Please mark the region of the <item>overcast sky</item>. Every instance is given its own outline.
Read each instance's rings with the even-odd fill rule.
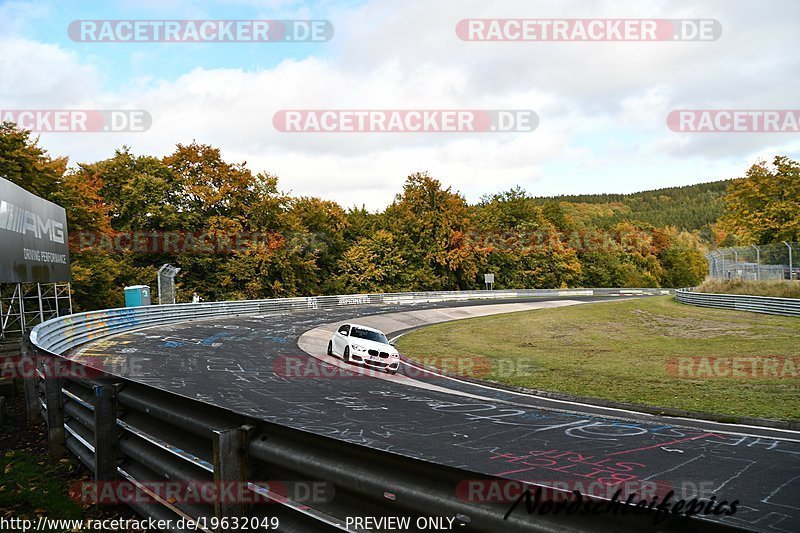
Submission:
[[[780,153],[800,158],[800,135],[793,133],[677,133],[667,128],[666,117],[674,109],[800,109],[800,64],[798,28],[800,3],[795,0],[646,1],[636,0],[456,1],[408,0],[301,2],[286,0],[208,2],[138,0],[113,2],[0,1],[0,109],[145,109],[153,116],[153,126],[145,133],[43,133],[40,142],[54,155],[67,155],[73,163],[109,158],[117,147],[128,144],[136,153],[163,155],[192,140],[220,147],[228,162],[246,161],[249,169],[277,174],[283,190],[335,200],[346,206],[363,203],[374,210],[389,204],[410,172],[427,171],[471,200],[519,184],[535,195],[636,191],[740,176],[755,160]],[[283,133],[275,130],[271,117],[282,109],[533,109],[541,122],[533,133]],[[66,28],[75,19],[328,19],[336,31],[331,41],[319,43],[85,43],[71,41]],[[456,23],[465,18],[625,18],[716,19],[722,26],[722,37],[713,41],[650,42],[466,42],[456,36]]]

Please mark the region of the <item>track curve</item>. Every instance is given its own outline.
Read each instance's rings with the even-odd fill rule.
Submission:
[[[623,478],[632,483],[648,482],[691,499],[693,492],[740,502],[736,516],[715,518],[733,525],[764,531],[800,531],[800,440],[797,432],[773,432],[718,424],[668,420],[634,413],[572,405],[557,405],[542,399],[439,377],[408,383],[408,376],[395,379],[376,379],[351,368],[342,369],[318,354],[308,355],[297,347],[304,333],[328,324],[377,315],[388,321],[398,305],[376,305],[330,311],[313,310],[179,323],[122,334],[86,345],[71,357],[133,380],[258,418],[352,443],[481,473],[546,484],[565,484],[579,488],[599,483],[613,485]],[[402,308],[416,311],[520,303],[488,301],[408,304]],[[532,306],[549,301],[545,297],[525,301]],[[610,298],[573,298],[577,302],[606,300]]]

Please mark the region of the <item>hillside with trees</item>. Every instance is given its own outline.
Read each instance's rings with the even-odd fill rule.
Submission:
[[[29,133],[7,123],[0,128],[0,175],[35,193],[64,206],[68,215],[75,303],[82,310],[123,305],[122,286],[140,283],[154,285],[158,267],[167,262],[179,267],[178,300],[186,302],[194,291],[207,301],[216,300],[385,291],[483,289],[483,273],[495,273],[495,288],[628,287],[670,287],[694,285],[703,280],[707,267],[704,255],[709,245],[736,238],[747,227],[761,235],[784,235],[766,227],[775,214],[771,210],[757,226],[740,213],[755,201],[753,193],[737,182],[725,181],[625,195],[595,195],[542,198],[520,188],[488,194],[474,205],[427,173],[412,173],[387,209],[377,213],[313,197],[294,197],[281,190],[278,176],[253,172],[244,164],[225,161],[217,148],[199,143],[179,144],[164,158],[135,154],[125,146],[105,160],[69,166],[66,158],[50,156]],[[723,196],[733,182],[734,195],[725,227],[718,222],[723,213]],[[789,209],[780,203],[778,213]]]
[[[724,180],[679,187],[675,187],[625,194],[570,195],[554,197],[536,197],[536,205],[545,206],[554,202],[559,202],[575,216],[585,217],[590,225],[605,227],[624,221],[661,227],[672,226],[684,231],[700,231],[708,238],[711,234],[711,227],[723,214],[724,204],[723,200],[729,186],[734,180]]]

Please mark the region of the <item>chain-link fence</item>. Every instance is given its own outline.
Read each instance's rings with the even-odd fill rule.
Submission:
[[[709,276],[716,279],[739,279],[747,281],[774,281],[779,280],[800,279],[800,243],[794,242],[782,242],[766,245],[758,245],[723,248],[715,250],[706,255],[709,265]]]

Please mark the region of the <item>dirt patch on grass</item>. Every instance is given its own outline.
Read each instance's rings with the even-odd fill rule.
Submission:
[[[723,336],[739,336],[751,338],[766,338],[766,336],[760,336],[750,328],[735,322],[725,322],[718,320],[705,320],[694,317],[675,317],[653,313],[642,309],[637,309],[630,311],[642,325],[646,331],[652,334],[656,332],[665,336],[683,338],[703,338]]]

